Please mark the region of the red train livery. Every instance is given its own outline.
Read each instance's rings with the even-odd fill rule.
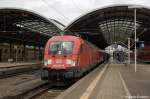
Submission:
[[[95,66],[100,62],[103,61],[103,53],[95,46],[88,42],[84,40],[79,37],[73,36],[56,36],[49,39],[45,47],[44,60],[44,66],[42,70],[42,76],[41,74],[42,79],[51,80],[62,80],[72,78],[76,78],[80,77],[86,72]]]
[[[150,63],[150,46],[146,46],[146,47],[138,49],[137,50],[137,57],[138,61],[143,62]]]
[[[137,55],[136,53],[137,57],[137,61],[139,62],[146,63],[150,63],[150,46],[146,46],[142,48],[138,48],[136,51]],[[134,60],[135,55],[134,57],[135,53],[135,52],[133,49],[133,51],[130,55],[131,59]]]

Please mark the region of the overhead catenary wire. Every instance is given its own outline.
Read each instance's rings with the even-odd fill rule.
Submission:
[[[72,0],[72,4],[78,9],[80,10],[80,14],[81,13],[85,11],[79,7],[74,0]]]
[[[41,0],[50,8],[51,8],[56,11],[59,15],[60,16],[64,19],[64,21],[68,22],[68,20],[71,20],[60,11],[56,9],[56,8],[49,4],[50,3],[46,0]]]

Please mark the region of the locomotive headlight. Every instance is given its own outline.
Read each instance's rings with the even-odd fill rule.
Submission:
[[[76,62],[75,60],[67,59],[66,62],[66,64],[71,64],[69,65],[75,66]]]
[[[44,60],[44,66],[46,66],[47,68],[48,64],[48,60]]]
[[[48,64],[51,64],[52,62],[52,60],[50,58],[48,61]]]
[[[47,65],[52,63],[52,60],[50,58],[49,60],[45,60],[44,62],[44,66],[49,66]]]

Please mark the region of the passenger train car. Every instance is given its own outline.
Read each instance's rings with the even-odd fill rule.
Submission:
[[[146,47],[139,48],[136,50],[137,60],[138,62],[149,63],[150,63],[150,46],[144,46]],[[134,60],[135,55],[135,51],[133,49],[133,51],[130,55],[131,59]]]
[[[61,81],[65,80],[66,83],[66,79],[72,79],[81,77],[82,75],[94,67],[99,63],[103,61],[104,61],[103,55],[104,55],[100,50],[100,49],[88,42],[84,40],[79,37],[73,36],[56,36],[49,39],[45,47],[44,58],[44,66],[42,70],[41,77],[43,80],[56,81]],[[105,59],[107,59],[106,57]]]
[[[150,46],[146,46],[146,47],[138,49],[137,52],[137,57],[138,61],[143,62],[150,63]]]

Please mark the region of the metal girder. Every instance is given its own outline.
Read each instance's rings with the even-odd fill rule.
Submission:
[[[31,44],[36,45],[38,44],[44,46],[47,40],[52,36],[56,35],[60,35],[60,32],[62,32],[62,30],[52,22],[55,22],[50,20],[52,19],[48,19],[40,15],[35,13],[35,12],[22,9],[4,8],[5,9],[0,9],[0,36],[1,40],[2,38],[5,39],[4,43],[7,39],[9,43],[11,41],[13,40],[17,43],[18,42],[23,42],[27,44]],[[58,24],[60,24],[59,22]]]
[[[99,9],[98,9],[83,16],[76,20],[72,23],[66,27],[65,31],[74,31],[74,33],[80,32],[79,33],[86,36],[85,30],[92,35],[92,32],[95,32],[96,29],[98,31],[96,32],[104,36],[100,38],[102,39],[105,38],[105,41],[107,41],[107,44],[111,44],[115,42],[120,42],[126,43],[128,37],[134,38],[134,11],[133,9],[129,9],[127,5],[123,6],[115,6]],[[146,8],[138,8],[137,11],[137,35],[139,35],[139,39],[143,39],[144,35],[148,35],[150,36],[150,34],[146,33],[149,30],[150,26],[150,9]],[[102,42],[100,40],[95,43],[97,45]],[[150,42],[150,37],[149,39],[149,40],[147,39],[148,37],[146,39],[147,42]],[[91,42],[94,42],[95,39],[91,39]],[[104,48],[105,46],[101,47]],[[99,28],[96,27],[99,26]],[[97,35],[96,35],[94,36],[99,36]],[[147,31],[145,31],[146,29]]]

